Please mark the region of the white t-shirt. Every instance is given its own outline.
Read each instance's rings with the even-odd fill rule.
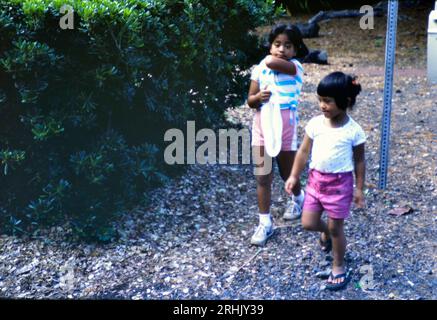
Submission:
[[[333,173],[350,172],[354,170],[353,153],[353,147],[365,142],[366,138],[364,131],[350,116],[348,122],[340,128],[332,128],[324,123],[325,115],[319,115],[310,120],[305,129],[306,133],[313,140],[311,158],[309,167],[316,170],[327,173]]]

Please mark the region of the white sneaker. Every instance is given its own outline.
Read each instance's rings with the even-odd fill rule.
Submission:
[[[294,200],[294,197],[293,197],[290,204],[285,211],[283,217],[284,220],[295,220],[300,218],[302,214],[302,212],[303,200],[301,204]]]
[[[272,236],[274,232],[273,225],[273,224],[269,227],[264,226],[263,224],[259,224],[254,233],[251,239],[251,244],[260,246],[264,246],[268,238]]]

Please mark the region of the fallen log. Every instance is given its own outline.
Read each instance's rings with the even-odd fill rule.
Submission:
[[[342,10],[340,11],[321,11],[309,20],[308,19],[308,24],[317,23],[321,21],[326,20],[338,18],[347,18],[360,17],[366,14],[365,12],[360,12],[360,10]],[[379,17],[382,16],[385,10],[383,8],[374,6],[373,9],[374,15]]]
[[[325,65],[328,64],[328,56],[326,51],[324,50],[310,50],[309,52],[302,61],[304,63],[312,63],[321,64]]]
[[[302,33],[303,38],[311,38],[318,37],[320,28],[318,23],[322,21],[327,20],[339,18],[345,18],[360,17],[366,14],[364,12],[360,12],[360,10],[341,10],[339,11],[321,11],[314,16],[305,23],[297,23],[296,25]],[[387,6],[387,1],[380,1],[377,5],[373,6],[374,16],[382,16],[386,10]]]

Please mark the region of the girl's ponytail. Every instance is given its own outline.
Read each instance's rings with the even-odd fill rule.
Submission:
[[[337,106],[342,109],[352,108],[356,101],[356,96],[360,93],[362,88],[358,81],[357,77],[353,75],[347,75],[342,72],[333,72],[328,75],[321,80],[317,88],[317,92],[319,96],[332,97],[334,98]]]
[[[347,91],[348,95],[348,96],[351,100],[350,106],[351,110],[356,101],[356,96],[361,92],[362,88],[359,82],[358,81],[358,77],[354,75],[344,75],[347,77],[348,89]]]

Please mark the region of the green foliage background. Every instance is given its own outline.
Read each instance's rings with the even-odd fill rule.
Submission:
[[[112,223],[123,210],[147,201],[147,191],[160,185],[182,168],[167,168],[163,163],[163,135],[168,128],[185,128],[186,120],[196,120],[196,127],[212,127],[223,124],[225,108],[243,102],[248,83],[247,75],[241,73],[260,58],[258,39],[251,31],[258,26],[269,24],[280,12],[271,0],[150,0],[146,1],[132,0],[119,1],[109,0],[41,0],[27,1],[7,0],[0,3],[0,226],[1,232],[35,234],[43,227],[68,223],[80,238],[108,241],[117,236]],[[74,30],[62,30],[59,25],[61,7],[64,3],[74,7]]]

